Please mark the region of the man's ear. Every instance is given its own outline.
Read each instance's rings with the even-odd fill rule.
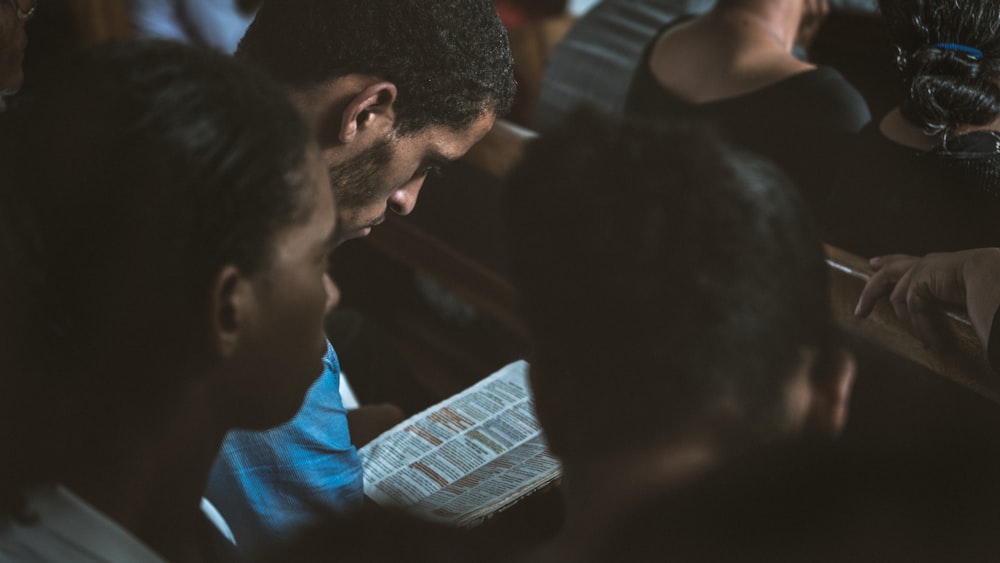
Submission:
[[[850,397],[856,374],[856,363],[853,355],[846,347],[839,347],[826,353],[817,356],[812,367],[811,388],[811,397],[806,427],[811,434],[830,438],[838,437],[846,424],[848,414]]]
[[[355,139],[359,134],[371,129],[376,129],[385,135],[393,127],[394,117],[394,103],[397,97],[397,88],[392,82],[381,81],[370,85],[354,96],[348,103],[342,115],[339,139],[340,143],[348,143]]]
[[[210,326],[215,351],[218,358],[229,358],[236,354],[241,336],[246,332],[248,322],[251,317],[254,303],[252,285],[236,266],[229,264],[221,269],[214,280],[210,302]]]

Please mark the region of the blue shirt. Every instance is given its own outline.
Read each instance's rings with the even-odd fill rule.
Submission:
[[[294,418],[286,424],[267,431],[234,430],[228,434],[211,472],[205,496],[216,506],[228,523],[241,550],[247,552],[270,546],[291,536],[320,513],[326,511],[344,512],[360,508],[363,502],[362,466],[355,448],[351,443],[345,410],[339,393],[340,367],[334,348],[329,344],[324,361],[324,372],[308,391],[303,406]]]
[[[229,54],[234,53],[247,28],[254,19],[254,15],[244,13],[239,9],[235,0],[129,0],[129,13],[137,38],[159,38],[175,40],[214,48]]]

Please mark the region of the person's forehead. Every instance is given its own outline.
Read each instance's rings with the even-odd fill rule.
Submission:
[[[421,149],[425,156],[447,160],[456,160],[465,154],[469,148],[485,135],[491,129],[496,117],[491,113],[486,113],[467,126],[457,129],[441,125],[430,125],[412,134],[402,138],[399,142],[406,142]]]

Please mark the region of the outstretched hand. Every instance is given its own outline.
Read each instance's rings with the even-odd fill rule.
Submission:
[[[933,348],[939,349],[942,341],[932,319],[940,310],[940,304],[947,304],[965,307],[975,330],[983,345],[987,345],[993,316],[1000,304],[1000,249],[991,248],[948,253],[930,254],[922,258],[904,255],[895,255],[873,258],[870,263],[875,272],[862,291],[855,312],[860,317],[867,316],[880,298],[888,294],[890,303],[898,317],[911,327],[921,340]]]

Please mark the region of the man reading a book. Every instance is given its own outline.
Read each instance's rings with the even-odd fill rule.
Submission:
[[[411,212],[426,176],[441,165],[460,157],[493,126],[494,119],[508,110],[514,97],[513,62],[504,29],[490,0],[369,0],[364,2],[325,0],[287,0],[263,3],[235,55],[259,66],[285,86],[316,137],[333,186],[343,240],[365,236],[391,212],[403,215]],[[300,413],[288,424],[265,433],[231,432],[209,481],[207,494],[228,520],[240,545],[248,550],[284,538],[320,511],[351,511],[362,504],[362,469],[355,450],[359,437],[375,435],[399,420],[373,406],[345,412],[338,388],[340,373],[336,355],[329,356],[326,372],[312,388]]]
[[[568,518],[562,536],[550,546],[554,560],[581,561],[600,539],[602,532],[644,498],[679,487],[744,452],[805,435],[834,437],[844,424],[854,363],[849,354],[833,343],[834,332],[828,308],[824,260],[819,239],[796,192],[772,165],[731,149],[704,132],[682,125],[660,128],[580,112],[530,146],[522,163],[510,178],[506,202],[512,270],[535,346],[530,376],[538,415],[553,452],[562,459]]]

